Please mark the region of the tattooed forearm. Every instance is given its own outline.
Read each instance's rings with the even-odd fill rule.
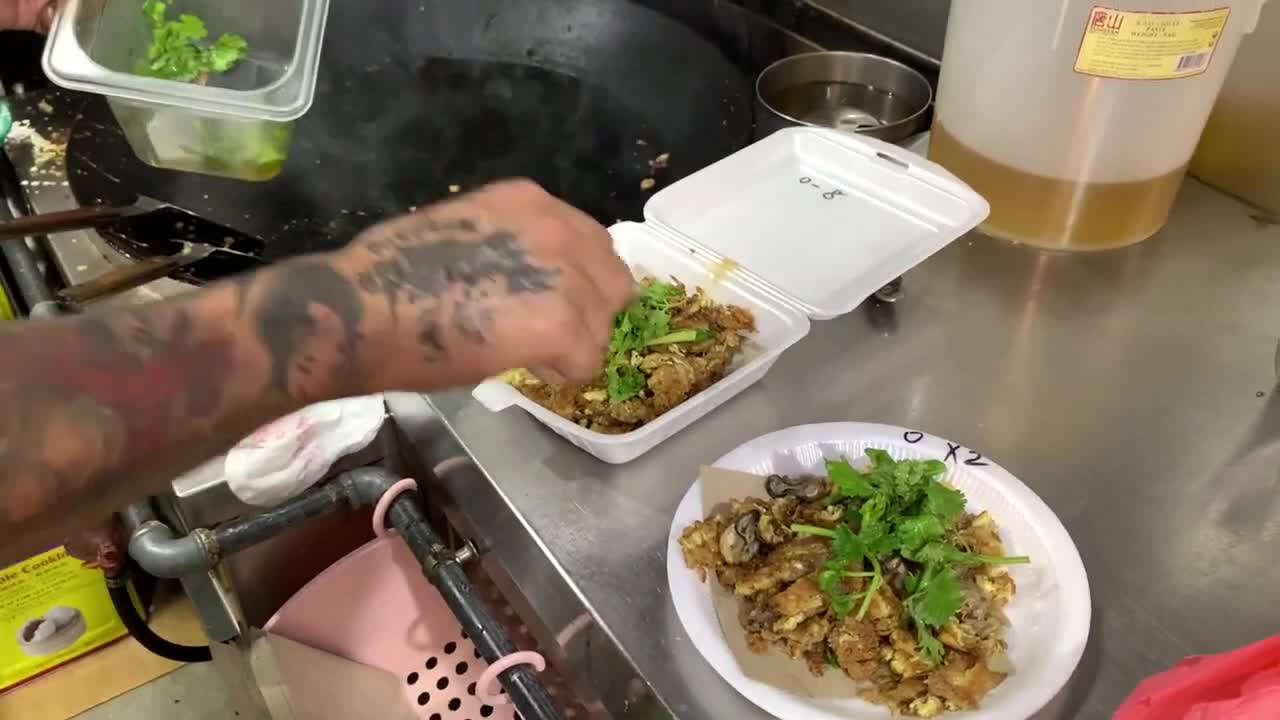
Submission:
[[[182,472],[211,457],[270,420],[312,402],[384,389],[423,389],[477,379],[477,365],[503,363],[521,352],[510,340],[528,301],[559,291],[563,264],[535,262],[518,234],[479,220],[421,213],[369,229],[340,252],[295,260],[215,286],[186,298],[123,311],[27,323],[0,336],[0,544],[9,560],[14,552],[36,550],[62,538],[68,526],[118,510],[126,501],[159,489]],[[564,300],[540,306],[564,314]]]
[[[25,549],[39,549],[58,539],[48,534],[47,513],[55,508],[66,517],[105,516],[127,497],[118,488],[135,480],[139,487],[152,487],[148,476],[171,478],[187,466],[174,445],[185,442],[192,451],[235,441],[227,433],[227,414],[236,394],[228,391],[239,366],[234,335],[217,330],[197,316],[189,304],[174,304],[77,318],[27,323],[0,336],[0,398],[0,547],[10,548],[21,540]]]

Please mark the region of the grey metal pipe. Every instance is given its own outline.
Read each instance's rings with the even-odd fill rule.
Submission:
[[[226,557],[258,544],[309,519],[352,507],[344,489],[338,482],[330,482],[310,490],[286,502],[275,508],[251,517],[222,524],[212,529],[213,546],[221,557]]]
[[[371,468],[359,468],[342,474],[336,479],[289,500],[275,508],[253,516],[230,521],[211,529],[197,529],[184,536],[176,536],[168,526],[158,520],[145,504],[133,504],[124,511],[126,525],[130,531],[129,553],[145,571],[158,577],[179,578],[211,569],[224,558],[269,539],[308,519],[345,509],[353,509],[374,504],[396,479],[389,473]]]
[[[136,503],[127,507],[123,513],[125,523],[131,534],[128,543],[129,554],[144,571],[156,577],[165,578],[180,578],[212,568],[218,561],[217,551],[207,530],[199,529],[185,536],[176,537],[170,527],[159,520],[145,503]]]
[[[350,470],[339,475],[333,482],[341,487],[345,495],[354,507],[374,506],[386,491],[400,479],[384,468],[376,466],[367,466]]]

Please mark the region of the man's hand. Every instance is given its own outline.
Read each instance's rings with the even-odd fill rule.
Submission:
[[[467,369],[460,382],[473,382],[511,368],[528,368],[572,380],[588,381],[601,371],[615,313],[632,297],[636,284],[629,270],[614,252],[611,237],[596,221],[527,181],[507,181],[448,203],[369,229],[346,250],[362,291],[376,293],[397,322],[388,359],[408,361],[387,363],[388,377],[372,376],[373,383],[393,388],[417,387],[444,361]]]
[[[349,393],[394,389],[417,390],[473,382],[517,366],[572,380],[588,380],[600,371],[614,315],[635,292],[632,275],[613,250],[610,236],[597,222],[527,181],[507,181],[368,229],[324,264],[276,276],[280,282],[249,290],[248,302],[264,310],[257,323],[264,346],[268,348],[275,387],[300,400],[310,401],[330,394],[327,377],[356,380]],[[338,353],[323,353],[324,346],[340,348]]]
[[[0,30],[12,29],[23,30],[35,30],[39,32],[47,32],[50,28],[55,15],[59,0],[0,0]]]

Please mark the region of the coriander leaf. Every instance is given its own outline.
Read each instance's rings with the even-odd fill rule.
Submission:
[[[607,391],[611,402],[621,402],[638,395],[647,387],[647,380],[642,372],[631,364],[626,356],[612,358],[606,368]]]
[[[945,463],[936,459],[921,461],[925,476],[931,479],[936,480],[947,472],[947,467]]]
[[[247,43],[242,36],[231,34],[224,34],[218,38],[208,52],[208,65],[214,72],[225,72],[239,62],[247,52]]]
[[[965,497],[961,491],[949,487],[933,479],[928,485],[922,509],[925,512],[938,517],[943,523],[949,523],[962,514],[965,507]]]
[[[838,658],[833,649],[829,646],[827,646],[825,654],[827,664],[832,667],[837,668],[839,667]]]
[[[159,0],[146,0],[142,7],[142,12],[144,16],[151,20],[153,24],[158,24],[163,21],[167,5]]]
[[[934,515],[905,516],[898,520],[895,526],[895,534],[902,551],[906,553],[917,551],[928,543],[941,537],[945,534],[945,529],[941,521]]]
[[[192,41],[204,39],[207,35],[207,30],[204,23],[199,17],[189,14],[181,14],[175,24],[174,33],[176,37],[186,41]]]
[[[910,553],[904,552],[904,556],[913,561],[927,564],[968,565],[1001,565],[1024,564],[1030,563],[1030,558],[1026,556],[993,556],[970,553],[943,542],[931,542]]]
[[[962,552],[953,559],[956,564],[971,565],[1004,565],[1027,564],[1031,562],[1029,556],[994,556],[977,554],[965,552]]]
[[[950,567],[943,565],[929,565],[921,576],[916,590],[907,600],[906,604],[913,619],[917,622],[935,628],[941,627],[963,606],[965,598],[964,588],[956,574]]]
[[[882,494],[877,494],[870,498],[862,504],[859,513],[861,522],[861,526],[867,526],[883,520],[888,510],[888,498]]]
[[[868,553],[866,546],[862,539],[857,535],[845,524],[841,524],[836,528],[833,545],[833,553],[836,559],[850,565],[860,562]]]
[[[836,531],[831,529],[818,526],[802,524],[790,524],[790,529],[797,534],[824,537],[833,540],[836,536]]]
[[[820,589],[825,593],[829,595],[833,595],[840,592],[840,584],[843,579],[842,564],[837,561],[832,561],[827,564],[825,569],[818,574],[818,584]]]
[[[828,460],[826,463],[827,475],[835,487],[839,495],[854,498],[869,498],[875,494],[875,490],[864,475],[856,470],[846,460]]]
[[[909,594],[915,592],[919,584],[920,579],[918,575],[909,574],[904,577],[904,588]]]
[[[888,524],[883,521],[876,520],[863,523],[858,534],[866,548],[869,556],[879,556],[892,551],[899,542],[890,531]]]
[[[647,379],[642,371],[632,365],[631,354],[654,344],[692,341],[702,337],[695,328],[690,339],[676,338],[670,329],[669,311],[672,302],[683,294],[683,289],[675,285],[656,281],[643,284],[638,297],[614,317],[614,328],[609,341],[609,357],[606,363],[607,389],[611,403],[621,402],[641,394],[647,386]]]
[[[677,330],[655,338],[646,340],[643,345],[648,346],[697,342],[714,338],[715,336],[713,332],[707,329],[691,328]]]
[[[915,562],[926,564],[943,564],[951,562],[952,552],[958,550],[954,547],[942,542],[931,542],[916,550],[904,552],[904,557]]]
[[[673,284],[655,281],[645,285],[641,298],[652,307],[664,310],[668,309],[671,302],[679,297],[683,292],[681,288]]]
[[[863,601],[858,611],[856,618],[861,621],[868,612],[871,600],[878,592],[884,582],[882,572],[879,563],[874,556],[867,556],[873,568],[873,577],[871,578],[869,587],[863,596]]]
[[[852,595],[846,594],[835,595],[830,598],[830,604],[837,617],[842,619],[847,616],[852,612],[856,600]]]
[[[925,496],[927,486],[931,482],[926,472],[927,461],[905,460],[897,462],[890,474],[892,492],[893,508],[900,512],[915,507]]]
[[[917,636],[917,640],[919,647],[921,657],[931,665],[936,667],[941,661],[945,652],[945,648],[929,629],[922,625],[916,622]]]
[[[145,0],[140,12],[152,26],[152,40],[146,54],[146,61],[139,69],[139,73],[160,78],[184,82],[199,81],[210,72],[225,72],[242,60],[247,51],[247,43],[239,35],[223,35],[206,48],[202,43],[208,36],[208,30],[200,18],[191,14],[181,14],[177,20],[168,21],[164,18],[169,5],[161,0]]]
[[[877,470],[892,471],[896,463],[888,453],[881,449],[873,448],[869,448],[864,452],[871,462],[873,469]]]

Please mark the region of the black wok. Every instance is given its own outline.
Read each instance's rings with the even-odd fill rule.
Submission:
[[[150,195],[262,239],[265,260],[341,246],[358,230],[378,219],[448,197],[451,185],[467,189],[504,176],[529,176],[607,225],[621,219],[640,219],[648,193],[640,187],[643,179],[654,176],[658,188],[744,146],[751,136],[751,84],[758,66],[782,50],[758,52],[762,34],[741,11],[721,3],[673,2],[681,21],[652,8],[666,4],[609,0],[336,0],[331,4],[315,104],[298,122],[285,171],[271,182],[251,183],[155,169],[136,160],[102,100],[89,101],[70,139],[68,169],[74,193],[80,203],[128,202],[134,192]],[[239,268],[201,261],[184,272],[190,280],[210,280]],[[109,236],[126,255],[148,255],[148,239]],[[668,152],[669,167],[654,172],[649,160]],[[765,44],[782,41],[765,32]]]

